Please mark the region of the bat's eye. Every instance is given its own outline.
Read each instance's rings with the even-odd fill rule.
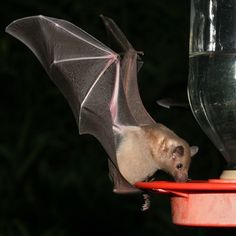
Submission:
[[[181,168],[182,170],[183,164],[180,163],[176,165],[176,168],[180,170]]]

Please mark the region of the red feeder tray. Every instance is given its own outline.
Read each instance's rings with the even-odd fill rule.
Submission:
[[[171,194],[172,222],[179,225],[194,226],[221,227],[236,227],[236,180],[226,180],[214,179],[206,181],[193,181],[185,183],[169,182],[165,181],[143,182],[136,183],[136,187],[143,189],[148,189],[163,194]]]

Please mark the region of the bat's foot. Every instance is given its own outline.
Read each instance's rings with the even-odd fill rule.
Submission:
[[[150,195],[148,194],[142,194],[144,201],[144,202],[141,208],[141,211],[145,211],[149,209],[151,204]]]
[[[142,51],[137,51],[137,53],[139,56],[143,56],[144,54],[144,52]]]

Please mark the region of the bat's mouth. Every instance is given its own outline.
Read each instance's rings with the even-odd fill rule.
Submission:
[[[174,178],[176,182],[187,182],[189,180],[188,175],[189,174],[183,173],[176,173],[175,175],[174,173]]]

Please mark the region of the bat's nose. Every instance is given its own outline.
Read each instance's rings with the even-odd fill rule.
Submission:
[[[174,178],[176,182],[186,182],[188,179],[188,174],[186,173],[176,173],[178,174],[174,175]]]

